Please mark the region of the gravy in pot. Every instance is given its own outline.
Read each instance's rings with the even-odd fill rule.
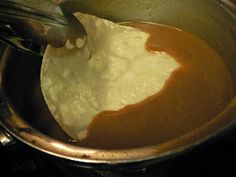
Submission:
[[[201,39],[180,29],[159,24],[147,23],[126,23],[122,25],[88,14],[78,12],[74,14],[85,28],[87,33],[87,42],[84,48],[68,48],[67,46],[60,48],[47,47],[42,63],[41,72],[41,87],[44,98],[50,111],[57,122],[66,133],[76,140],[78,145],[85,147],[104,149],[119,149],[141,147],[163,143],[196,129],[205,124],[220,113],[230,101],[232,97],[231,78],[226,66],[218,53]],[[91,47],[92,53],[88,53]]]

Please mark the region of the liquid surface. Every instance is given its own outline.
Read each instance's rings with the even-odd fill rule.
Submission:
[[[150,34],[150,36],[146,44],[146,50],[151,52],[162,51],[166,52],[175,58],[182,66],[174,72],[162,91],[153,96],[148,98],[137,104],[128,106],[118,111],[106,111],[102,112],[95,117],[89,127],[87,138],[78,143],[82,146],[106,149],[114,149],[138,147],[152,145],[164,142],[190,131],[202,125],[213,118],[224,109],[226,105],[230,100],[232,96],[230,77],[227,69],[221,57],[209,46],[200,39],[190,34],[174,28],[162,25],[142,23],[133,23],[128,25],[140,29]]]

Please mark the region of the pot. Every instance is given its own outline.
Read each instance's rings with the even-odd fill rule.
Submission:
[[[138,148],[117,150],[107,150],[84,148],[78,146],[72,142],[68,141],[69,137],[62,131],[52,117],[44,101],[40,88],[40,69],[42,57],[22,52],[13,48],[4,45],[1,52],[0,83],[1,88],[0,99],[0,123],[4,130],[1,134],[1,140],[5,145],[12,141],[12,137],[38,150],[57,158],[61,160],[67,160],[84,167],[111,168],[131,168],[130,164],[132,164],[132,168],[143,168],[157,163],[165,159],[179,155],[202,144],[202,143],[210,140],[235,126],[236,120],[236,52],[235,48],[236,44],[236,7],[234,3],[229,1],[205,0],[182,0],[178,1],[172,0],[167,1],[165,0],[109,0],[89,0],[85,1],[79,0],[70,0],[65,2],[68,10],[72,12],[79,11],[91,14],[117,22],[142,21],[159,23],[168,25],[183,29],[188,32],[192,33],[201,38],[211,46],[217,50],[224,60],[228,68],[231,75],[233,92],[234,97],[224,110],[210,121],[198,128],[181,136],[164,143],[151,146]]]

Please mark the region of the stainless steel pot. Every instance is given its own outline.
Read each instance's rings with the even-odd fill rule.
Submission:
[[[204,125],[188,133],[164,143],[152,146],[139,148],[118,150],[106,150],[90,149],[77,146],[72,142],[68,142],[69,137],[60,129],[50,114],[44,101],[41,92],[39,82],[39,77],[41,62],[41,57],[23,53],[8,46],[4,46],[4,48],[1,52],[0,83],[1,87],[0,100],[0,124],[4,128],[4,132],[8,132],[5,137],[1,132],[1,141],[6,144],[11,141],[10,136],[34,148],[54,156],[76,162],[83,166],[93,167],[95,165],[113,167],[132,163],[134,168],[138,163],[137,167],[149,165],[170,157],[178,155],[189,150],[229,129],[235,125],[236,121],[236,98],[233,98],[226,108],[220,114]],[[79,0],[70,0],[66,2],[69,12],[80,11],[89,13],[118,22],[137,21],[143,21],[160,23],[181,28],[198,36],[215,48],[224,59],[232,78],[233,95],[236,96],[236,13],[236,7],[233,1],[207,0],[181,0],[177,1],[173,0],[108,0],[89,0],[85,1]]]

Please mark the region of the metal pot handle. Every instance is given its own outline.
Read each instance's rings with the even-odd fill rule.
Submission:
[[[3,129],[0,127],[0,148],[9,146],[10,145],[15,144],[15,141],[12,136]]]

